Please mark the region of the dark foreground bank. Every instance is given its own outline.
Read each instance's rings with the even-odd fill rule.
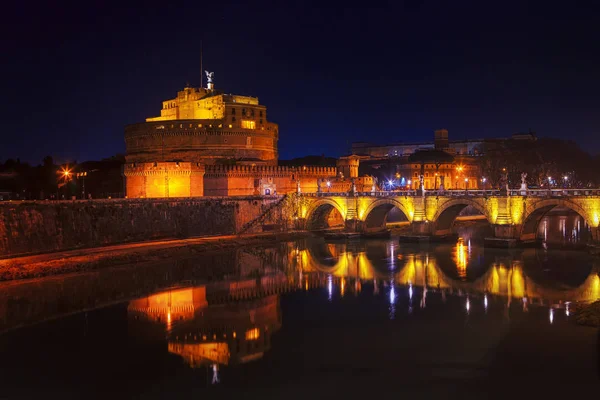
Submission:
[[[219,251],[248,246],[267,246],[278,242],[298,239],[310,236],[310,232],[297,232],[249,234],[251,235],[235,235],[154,241],[59,252],[0,260],[0,281],[35,278],[77,272],[91,271],[104,268],[143,263],[167,259],[191,257],[203,253]]]

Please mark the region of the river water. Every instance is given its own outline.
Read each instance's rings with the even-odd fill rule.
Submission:
[[[600,260],[572,246],[585,242],[587,228],[577,215],[546,217],[539,225],[543,247],[511,250],[483,249],[480,244],[487,227],[479,223],[461,224],[457,243],[434,245],[401,245],[397,239],[348,242],[327,242],[319,238],[199,256],[193,259],[171,260],[42,279],[0,284],[0,398],[184,398],[197,397],[226,398],[253,396],[272,398],[329,398],[385,395],[451,398],[484,398],[579,395],[600,390],[598,330],[573,323],[574,302],[600,299]]]

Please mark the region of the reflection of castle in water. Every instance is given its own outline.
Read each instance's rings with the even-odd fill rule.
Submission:
[[[281,323],[278,292],[289,290],[291,286],[285,281],[273,282],[269,285],[262,285],[260,280],[230,282],[228,293],[224,296],[222,283],[211,285],[169,290],[129,302],[128,310],[130,323],[140,329],[142,334],[155,333],[155,339],[166,337],[169,352],[181,356],[189,366],[194,368],[202,366],[217,364],[223,365],[244,363],[261,358],[270,347],[272,333],[280,329]]]

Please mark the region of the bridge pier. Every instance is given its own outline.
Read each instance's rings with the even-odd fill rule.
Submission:
[[[516,247],[518,243],[518,239],[517,234],[518,230],[516,226],[511,224],[492,224],[494,232],[494,237],[485,238],[484,243],[484,247],[499,248],[512,248]]]

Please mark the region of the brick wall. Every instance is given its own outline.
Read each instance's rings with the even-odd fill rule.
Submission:
[[[126,199],[112,200],[23,202],[0,202],[0,257],[6,256],[30,254],[164,238],[235,234],[244,224],[255,218],[278,198],[243,197],[237,198]],[[277,223],[271,220],[264,223]]]

